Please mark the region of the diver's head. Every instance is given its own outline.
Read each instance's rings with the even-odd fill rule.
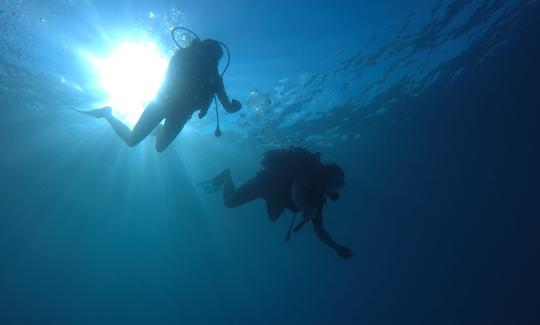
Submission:
[[[199,43],[199,48],[201,55],[208,59],[209,61],[216,62],[216,63],[220,60],[223,55],[223,50],[219,42],[215,40],[209,39],[207,39]]]
[[[339,198],[339,194],[337,194],[338,191],[344,188],[345,184],[345,175],[343,169],[336,164],[332,163],[323,165],[323,170],[324,180],[326,187],[326,191],[330,196],[331,199],[334,199],[334,197]]]

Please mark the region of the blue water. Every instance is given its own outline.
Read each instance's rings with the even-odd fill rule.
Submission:
[[[0,324],[539,324],[539,160],[540,9],[538,1],[301,1],[121,1],[63,0],[43,1],[3,0],[0,9]],[[223,40],[232,51],[230,68],[224,78],[229,95],[244,102],[240,114],[221,113],[222,138],[214,138],[215,116],[212,109],[204,120],[193,119],[166,152],[156,153],[152,137],[132,149],[124,144],[105,123],[66,109],[69,105],[88,110],[109,100],[84,52],[104,57],[123,40],[151,40],[167,59],[174,51],[169,29],[185,25],[205,37]],[[265,150],[298,144],[323,153],[323,160],[337,162],[345,169],[347,185],[339,202],[326,205],[325,226],[338,242],[348,246],[356,256],[344,261],[317,240],[309,226],[287,242],[283,241],[292,214],[286,213],[274,224],[267,218],[263,200],[234,209],[224,208],[220,196],[206,194],[195,185],[229,166],[237,183],[253,177]]]

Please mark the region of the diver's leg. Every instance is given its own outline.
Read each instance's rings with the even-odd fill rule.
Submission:
[[[146,108],[133,129],[132,131],[124,124],[113,116],[108,114],[105,118],[109,123],[117,135],[121,138],[130,146],[135,146],[148,136],[153,129],[164,119],[165,115],[157,103],[151,103]]]
[[[186,115],[176,118],[166,118],[164,125],[157,130],[156,139],[156,151],[161,152],[167,148],[177,136],[181,131],[191,116]]]
[[[224,182],[223,195],[224,205],[230,208],[237,207],[246,203],[262,197],[261,192],[258,185],[257,179],[253,178],[241,186],[236,190],[235,185],[229,173]]]
[[[253,178],[237,189],[232,179],[229,169],[226,169],[218,175],[210,180],[197,184],[200,186],[208,193],[213,193],[218,191],[223,185],[223,199],[225,207],[236,207],[251,201],[262,197],[262,193],[260,189],[258,179]]]

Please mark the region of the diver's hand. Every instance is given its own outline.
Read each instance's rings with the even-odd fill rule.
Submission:
[[[335,201],[339,200],[340,196],[341,195],[337,192],[329,192],[331,193],[327,193],[328,197],[333,201]]]
[[[231,113],[233,113],[239,111],[241,109],[242,105],[238,100],[233,99],[231,102],[231,105],[229,110],[227,110]]]
[[[208,109],[201,109],[198,114],[199,119],[202,119],[205,115],[206,117],[206,115],[208,111]]]
[[[354,256],[354,255],[347,247],[343,246],[338,246],[336,249],[337,254],[341,257],[345,259],[348,259]]]

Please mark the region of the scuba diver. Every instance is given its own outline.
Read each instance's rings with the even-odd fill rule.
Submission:
[[[108,107],[87,111],[73,110],[98,118],[104,118],[111,126],[117,135],[129,146],[135,146],[152,133],[156,136],[156,150],[161,153],[175,139],[194,112],[199,111],[198,117],[203,118],[207,113],[210,105],[216,95],[226,111],[232,113],[239,111],[242,105],[238,100],[230,100],[225,90],[222,77],[228,67],[220,74],[218,70],[219,61],[223,55],[222,43],[216,40],[206,39],[201,41],[195,33],[183,27],[173,28],[173,40],[178,44],[174,38],[174,30],[183,28],[196,36],[185,49],[180,46],[171,59],[166,74],[165,79],[155,100],[146,107],[140,118],[132,130],[112,115],[112,108]],[[217,122],[216,137],[222,135]],[[165,119],[164,125],[159,124]]]
[[[294,228],[293,233],[300,231],[305,224],[311,221],[315,233],[320,240],[335,251],[341,258],[350,258],[354,255],[347,247],[337,244],[323,227],[323,219],[322,210],[327,197],[334,201],[338,200],[340,196],[338,191],[344,187],[344,171],[337,165],[332,163],[326,164],[321,162],[319,153],[313,153],[304,148],[298,147],[292,147],[285,149],[276,149],[266,152],[261,163],[263,167],[255,176],[237,189],[232,179],[230,170],[227,169],[209,181],[198,184],[208,193],[216,192],[223,186],[223,195],[224,205],[230,208],[239,206],[256,199],[262,199],[266,201],[267,212],[271,221],[274,222],[286,208],[294,213],[286,238],[289,242],[297,212],[302,212],[302,219]]]

